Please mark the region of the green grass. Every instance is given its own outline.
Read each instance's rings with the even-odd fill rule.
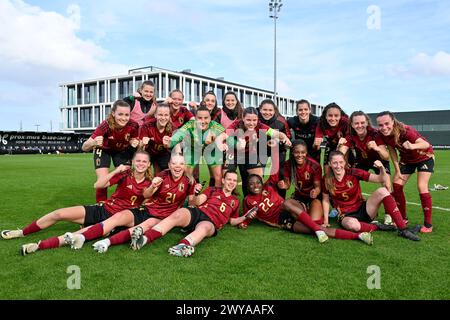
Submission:
[[[358,241],[331,240],[321,245],[313,236],[293,234],[254,222],[247,230],[240,230],[227,225],[216,238],[207,239],[199,245],[191,258],[179,258],[168,255],[167,249],[184,236],[180,231],[174,230],[143,250],[134,253],[125,245],[112,247],[105,255],[95,253],[88,243],[82,250],[73,251],[66,247],[60,249],[41,251],[26,257],[18,255],[21,244],[33,242],[77,229],[76,224],[61,222],[48,229],[24,238],[6,241],[0,239],[0,260],[1,266],[0,299],[270,299],[449,299],[450,223],[450,212],[434,209],[433,213],[434,233],[421,236],[421,242],[408,241],[391,233],[376,232],[374,246],[370,247]],[[73,155],[0,156],[1,179],[0,188],[0,229],[23,227],[40,216],[57,208],[94,202],[93,185],[95,178],[91,154]],[[437,151],[436,170],[430,183],[450,184],[450,152]],[[81,290],[69,290],[66,285],[68,277],[67,268],[72,265],[79,266],[81,271]],[[367,285],[367,268],[372,265],[379,266],[381,271],[381,289],[368,290]],[[434,206],[450,208],[450,190],[432,192]],[[407,201],[420,203],[415,184],[416,174],[406,187]],[[407,205],[411,223],[422,223],[424,217],[419,206]],[[376,187],[363,185],[366,192]]]

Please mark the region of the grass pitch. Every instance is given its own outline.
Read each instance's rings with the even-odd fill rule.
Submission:
[[[97,254],[88,242],[80,251],[74,251],[67,247],[51,250],[40,251],[25,257],[20,256],[19,249],[22,244],[32,242],[79,229],[76,224],[61,222],[50,228],[24,238],[12,240],[0,240],[0,299],[163,299],[232,299],[247,300],[274,299],[287,300],[310,299],[449,299],[450,225],[450,190],[432,192],[433,206],[446,209],[433,209],[434,233],[421,235],[422,241],[414,242],[398,237],[395,233],[374,232],[374,245],[370,247],[359,241],[330,240],[320,245],[314,236],[294,234],[255,222],[246,230],[239,230],[228,225],[214,238],[207,239],[196,248],[196,253],[190,258],[171,257],[166,251],[185,235],[176,229],[139,252],[133,252],[125,245],[111,247],[106,254]],[[22,228],[45,213],[61,207],[95,203],[94,186],[95,176],[91,154],[53,155],[0,156],[1,176],[0,229]],[[450,185],[450,152],[437,151],[435,171],[430,184]],[[411,224],[424,223],[421,207],[410,203],[407,208]],[[406,188],[407,202],[420,203],[414,174]],[[380,289],[368,289],[367,283],[375,283],[369,278],[374,275],[369,266],[380,267]],[[73,265],[80,270],[80,289],[69,289],[73,276]],[[362,183],[367,193],[377,187]]]

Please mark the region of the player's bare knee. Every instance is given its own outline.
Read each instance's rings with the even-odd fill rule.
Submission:
[[[381,187],[377,189],[374,193],[375,193],[381,197],[379,198],[383,198],[382,199],[391,194],[389,192],[385,187]]]

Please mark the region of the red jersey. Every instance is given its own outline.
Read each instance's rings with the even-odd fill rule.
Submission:
[[[405,131],[401,133],[399,138],[399,142],[397,145],[395,142],[394,136],[386,136],[380,135],[382,140],[385,144],[394,148],[398,149],[400,154],[400,158],[399,162],[402,164],[411,164],[422,162],[427,160],[431,158],[434,154],[432,146],[424,150],[408,150],[403,147],[403,143],[406,141],[413,143],[415,143],[417,139],[421,138],[426,141],[427,141],[424,137],[419,134],[412,126],[404,125]]]
[[[297,183],[294,187],[295,187],[295,198],[303,198],[310,199],[310,192],[315,188],[314,182],[318,182],[320,186],[322,175],[322,170],[321,165],[312,158],[307,155],[305,162],[302,166],[296,166],[295,178]],[[285,171],[285,177],[291,179],[291,169],[290,162],[286,162],[285,165],[286,170]],[[290,181],[292,185],[295,181]]]
[[[239,218],[239,200],[235,195],[226,196],[221,188],[209,187],[202,193],[207,196],[206,202],[199,206],[199,209],[210,218],[214,225],[216,229],[220,229],[228,222],[230,218]]]
[[[342,117],[336,127],[330,127],[326,129],[323,131],[321,128],[320,124],[317,125],[316,130],[315,138],[322,138],[327,137],[329,142],[328,141],[328,146],[329,146],[331,150],[335,150],[338,144],[340,138],[346,136],[348,132],[349,122],[349,120],[346,116]]]
[[[132,138],[138,138],[139,136],[138,132],[139,128],[138,124],[132,120],[128,120],[130,121],[124,127],[120,129],[116,129],[112,130],[106,121],[103,121],[96,129],[91,136],[93,139],[98,136],[103,136],[103,144],[101,149],[108,151],[117,152],[121,152],[125,150],[129,147],[130,143],[129,143]]]
[[[173,130],[177,129],[194,117],[194,116],[186,107],[182,106],[181,106],[176,114],[171,113],[171,121],[173,128]]]
[[[137,207],[141,205],[144,200],[143,194],[144,190],[151,185],[151,181],[146,179],[142,182],[138,183],[132,175],[132,170],[128,170],[121,173],[116,174],[109,180],[110,186],[116,184],[118,185],[111,197],[107,199],[104,205],[107,211],[112,215],[120,211]]]
[[[368,149],[367,143],[371,141],[375,141],[379,145],[386,145],[380,138],[380,133],[375,128],[368,127],[366,137],[362,140],[356,135],[348,135],[345,137],[347,141],[345,145],[347,147],[355,150],[356,154],[355,163],[371,168],[373,165],[374,161],[378,160],[383,161],[378,152],[372,149]]]
[[[254,130],[249,130],[243,129],[243,136],[246,140],[245,153],[248,154],[251,152],[257,152],[257,145],[258,145],[257,141],[259,140],[260,134],[265,134],[270,137],[274,134],[274,130],[268,126],[258,121],[258,123]],[[239,134],[241,120],[237,118],[226,130],[227,134],[231,134],[230,133],[236,137],[240,138]]]
[[[152,157],[160,155],[165,153],[169,153],[168,149],[164,147],[163,142],[163,137],[165,136],[172,137],[172,131],[163,130],[163,132],[160,132],[157,126],[157,121],[154,117],[141,127],[140,133],[140,137],[141,141],[145,136],[151,139],[145,149]]]
[[[163,180],[160,186],[153,195],[150,200],[145,205],[149,213],[158,218],[163,219],[171,214],[182,206],[188,195],[194,195],[194,184],[189,184],[189,180],[186,176],[182,176],[179,180],[175,181],[172,177],[168,168],[155,176],[163,178]]]
[[[270,225],[275,226],[279,226],[279,216],[282,210],[282,205],[284,200],[270,185],[265,185],[261,193],[256,195],[254,194],[248,194],[244,199],[244,214],[253,207],[258,206],[258,210],[256,216],[257,219]]]
[[[366,200],[363,196],[359,180],[368,181],[370,174],[366,171],[360,169],[354,168],[348,168],[345,170],[345,174],[343,178],[340,182],[335,178],[333,178],[333,183],[335,187],[335,191],[332,195],[327,188],[323,182],[322,192],[329,195],[335,207],[339,209],[342,214],[347,214],[356,211],[362,204]]]

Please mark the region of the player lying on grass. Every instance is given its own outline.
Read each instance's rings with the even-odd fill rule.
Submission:
[[[79,249],[83,246],[84,242],[98,238],[110,232],[117,227],[127,227],[127,229],[119,232],[109,238],[98,241],[93,245],[94,249],[100,253],[106,252],[110,246],[129,242],[131,238],[131,234],[134,226],[141,225],[148,229],[152,227],[168,216],[182,206],[188,196],[191,203],[194,194],[194,182],[192,178],[188,178],[185,174],[186,167],[183,156],[178,155],[173,155],[169,162],[169,169],[161,172],[153,179],[151,185],[144,193],[144,198],[152,198],[139,208],[121,211],[110,218],[93,226],[81,234],[66,233],[65,237],[66,243],[71,245],[72,249]],[[201,191],[202,186],[198,183],[195,190]]]
[[[355,168],[348,168],[344,155],[338,151],[331,151],[329,157],[328,168],[323,179],[324,185],[322,192],[322,201],[324,213],[325,223],[328,223],[328,214],[331,200],[339,211],[338,220],[341,226],[345,229],[356,232],[369,232],[377,230],[387,231],[391,230],[395,230],[395,226],[390,226],[379,223],[375,224],[371,223],[377,215],[379,207],[383,203],[385,210],[392,218],[398,229],[399,235],[410,240],[418,241],[420,238],[416,234],[421,228],[407,229],[394,199],[388,190],[390,189],[390,177],[386,172],[383,165],[380,161],[375,161],[374,164],[380,171],[379,175],[373,174],[363,170]],[[360,180],[376,183],[383,183],[384,186],[377,189],[365,200],[361,192]]]
[[[250,175],[248,181],[248,187],[249,193],[244,199],[244,212],[248,212],[257,207],[257,213],[255,218],[271,226],[278,227],[296,233],[310,234],[315,233],[320,243],[322,243],[328,240],[328,236],[339,239],[360,240],[371,246],[373,242],[372,234],[368,232],[353,233],[349,231],[331,228],[326,228],[321,226],[314,221],[307,212],[306,206],[302,203],[293,199],[285,200],[269,185],[263,185],[263,179],[258,175]],[[247,218],[240,226],[246,228],[251,218]]]
[[[202,194],[195,196],[193,202],[197,207],[182,208],[175,211],[175,212],[147,231],[141,227],[135,228],[132,235],[131,248],[137,250],[163,236],[173,228],[179,226],[190,233],[176,245],[169,249],[169,253],[176,256],[182,256],[187,257],[193,255],[196,246],[206,237],[211,237],[216,236],[219,230],[229,221],[231,225],[237,225],[244,221],[245,217],[239,217],[239,199],[234,193],[237,183],[237,173],[233,171],[226,171],[222,179],[223,188],[208,187]]]
[[[52,212],[35,221],[22,230],[5,230],[1,233],[3,238],[8,239],[20,237],[45,229],[59,221],[71,221],[82,225],[86,228],[77,231],[76,233],[81,233],[87,230],[88,226],[94,225],[107,219],[117,213],[125,209],[137,207],[143,202],[144,198],[143,194],[145,189],[151,185],[150,159],[148,153],[141,151],[137,151],[132,161],[134,169],[128,170],[123,164],[107,175],[100,177],[93,187],[102,188],[117,184],[117,189],[105,203],[85,206],[78,206],[59,209]],[[54,248],[61,246],[64,242],[64,236],[50,238],[36,243],[30,243],[23,245],[21,251],[23,255],[29,254],[38,250]]]

